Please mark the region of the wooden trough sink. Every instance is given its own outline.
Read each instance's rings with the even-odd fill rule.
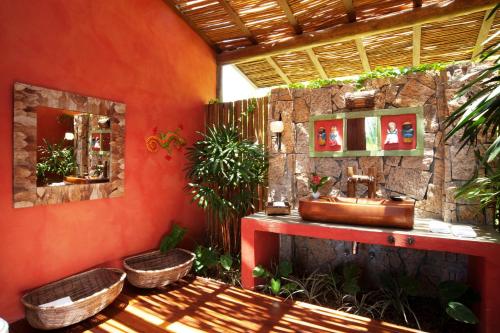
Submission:
[[[315,200],[308,197],[299,200],[299,215],[305,220],[333,223],[359,225],[379,227],[391,227],[407,229],[412,229],[414,222],[414,201],[410,200],[394,201],[389,199],[371,198],[351,198],[329,197],[325,196]]]

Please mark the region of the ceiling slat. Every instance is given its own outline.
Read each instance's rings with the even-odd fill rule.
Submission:
[[[298,34],[302,34],[302,29],[294,14],[293,13],[287,0],[276,0],[278,4],[281,8],[285,14],[288,20],[293,28],[295,33]]]
[[[421,25],[418,25],[413,27],[413,47],[412,60],[413,66],[417,66],[420,65],[421,42]]]
[[[456,0],[446,5],[438,3],[419,8],[415,8],[397,15],[386,16],[379,19],[360,21],[341,25],[318,32],[299,35],[289,38],[282,42],[271,44],[249,46],[238,50],[223,52],[217,56],[217,61],[224,64],[233,63],[239,63],[261,59],[287,52],[304,50],[313,47],[317,47],[336,42],[341,42],[389,32],[402,29],[410,28],[416,25],[421,25],[433,22],[444,21],[468,14],[486,10],[495,6],[496,1],[488,0]]]
[[[228,1],[229,0],[218,0],[218,1],[224,8],[226,12],[231,18],[233,21],[244,34],[252,43],[253,44],[257,44],[257,41],[250,31],[243,22],[238,14],[231,6]]]
[[[484,42],[488,36],[492,25],[495,19],[495,15],[491,15],[490,19],[488,16],[490,16],[491,10],[487,10],[484,17],[476,42],[472,55],[471,59],[473,60],[475,58],[479,55],[480,55],[484,47],[483,42],[484,44]]]
[[[179,17],[204,40],[205,43],[217,52],[221,51],[219,47],[202,31],[201,31],[195,23],[178,8],[174,1],[175,0],[164,0],[164,3],[171,8],[178,17]]]
[[[360,57],[363,68],[363,69],[365,72],[369,72],[371,70],[368,58],[364,47],[363,42],[361,38],[356,38],[358,39],[355,39],[356,46]]]
[[[266,57],[267,62],[271,65],[276,72],[286,84],[290,84],[292,83],[290,79],[287,76],[281,69],[275,61],[270,57]]]
[[[323,67],[319,61],[317,56],[312,49],[306,49],[306,52],[314,66],[317,71],[322,79],[327,79],[328,77]]]

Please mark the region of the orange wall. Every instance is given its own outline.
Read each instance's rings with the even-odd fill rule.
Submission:
[[[186,160],[177,152],[169,162],[162,153],[153,154],[146,152],[144,139],[156,125],[160,129],[173,129],[181,123],[189,144],[196,139],[195,131],[203,128],[203,104],[215,94],[215,64],[214,55],[201,39],[160,0],[41,0],[0,1],[0,275],[0,316],[11,322],[24,316],[19,299],[24,291],[96,265],[108,264],[118,265],[123,256],[153,248],[174,220],[189,228],[191,238],[200,239],[202,231],[203,214],[189,202],[189,198],[183,190],[185,180],[182,170]],[[126,192],[125,197],[32,208],[12,209],[12,88],[15,81],[24,82],[123,102],[127,104],[126,125]]]

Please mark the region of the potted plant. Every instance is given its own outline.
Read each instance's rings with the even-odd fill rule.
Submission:
[[[318,199],[320,196],[319,189],[324,185],[330,180],[330,177],[325,176],[321,177],[319,176],[315,173],[313,173],[311,178],[309,182],[309,185],[312,191],[312,195],[313,199]]]

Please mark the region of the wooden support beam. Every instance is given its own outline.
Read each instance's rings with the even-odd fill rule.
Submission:
[[[344,6],[345,6],[349,22],[355,22],[356,20],[356,15],[355,10],[353,4],[353,0],[343,0]]]
[[[415,8],[422,7],[422,2],[424,1],[420,0],[413,0],[413,3]]]
[[[322,79],[327,79],[328,77],[323,67],[319,61],[317,56],[312,49],[307,49],[305,50],[314,66],[317,71]]]
[[[479,32],[478,35],[475,46],[473,50],[471,60],[473,60],[478,56],[480,55],[483,50],[484,46],[483,44],[487,38],[489,34],[492,25],[494,21],[496,15],[492,15],[488,20],[488,17],[492,11],[488,9],[485,13],[481,27]]]
[[[287,0],[276,0],[278,4],[285,14],[288,20],[292,26],[294,30],[294,31],[297,35],[302,34],[302,29],[297,20],[291,9]]]
[[[362,66],[364,71],[367,72],[371,71],[371,70],[368,58],[364,47],[363,42],[361,38],[356,38],[358,39],[355,39],[356,46],[361,60]]]
[[[412,65],[416,66],[420,65],[421,44],[421,25],[418,25],[413,27],[413,44]]]
[[[232,7],[229,3],[228,0],[218,0],[218,1],[224,8],[226,12],[231,18],[232,20],[236,25],[252,43],[253,45],[258,44],[257,40],[255,38],[250,31],[246,26],[239,16],[238,14]]]
[[[197,26],[188,16],[183,13],[179,7],[175,4],[174,0],[164,0],[164,3],[173,10],[175,14],[179,17],[193,30],[204,40],[204,42],[216,52],[220,52],[221,51],[219,47],[201,30],[197,27]]]
[[[221,103],[223,100],[223,75],[223,66],[218,64],[216,67],[216,97]]]
[[[287,76],[281,69],[275,61],[270,57],[266,57],[267,62],[271,65],[276,72],[286,84],[290,84],[292,83],[290,79]]]
[[[384,17],[379,19],[359,21],[338,26],[334,28],[326,29],[320,32],[306,33],[292,37],[280,43],[272,44],[251,46],[236,50],[224,52],[217,56],[217,61],[224,64],[233,63],[239,63],[257,60],[287,52],[303,50],[336,42],[341,42],[389,32],[397,30],[410,28],[416,25],[421,25],[433,22],[448,20],[456,17],[490,9],[495,6],[497,0],[455,0],[445,5],[440,3],[418,8],[396,15]]]

